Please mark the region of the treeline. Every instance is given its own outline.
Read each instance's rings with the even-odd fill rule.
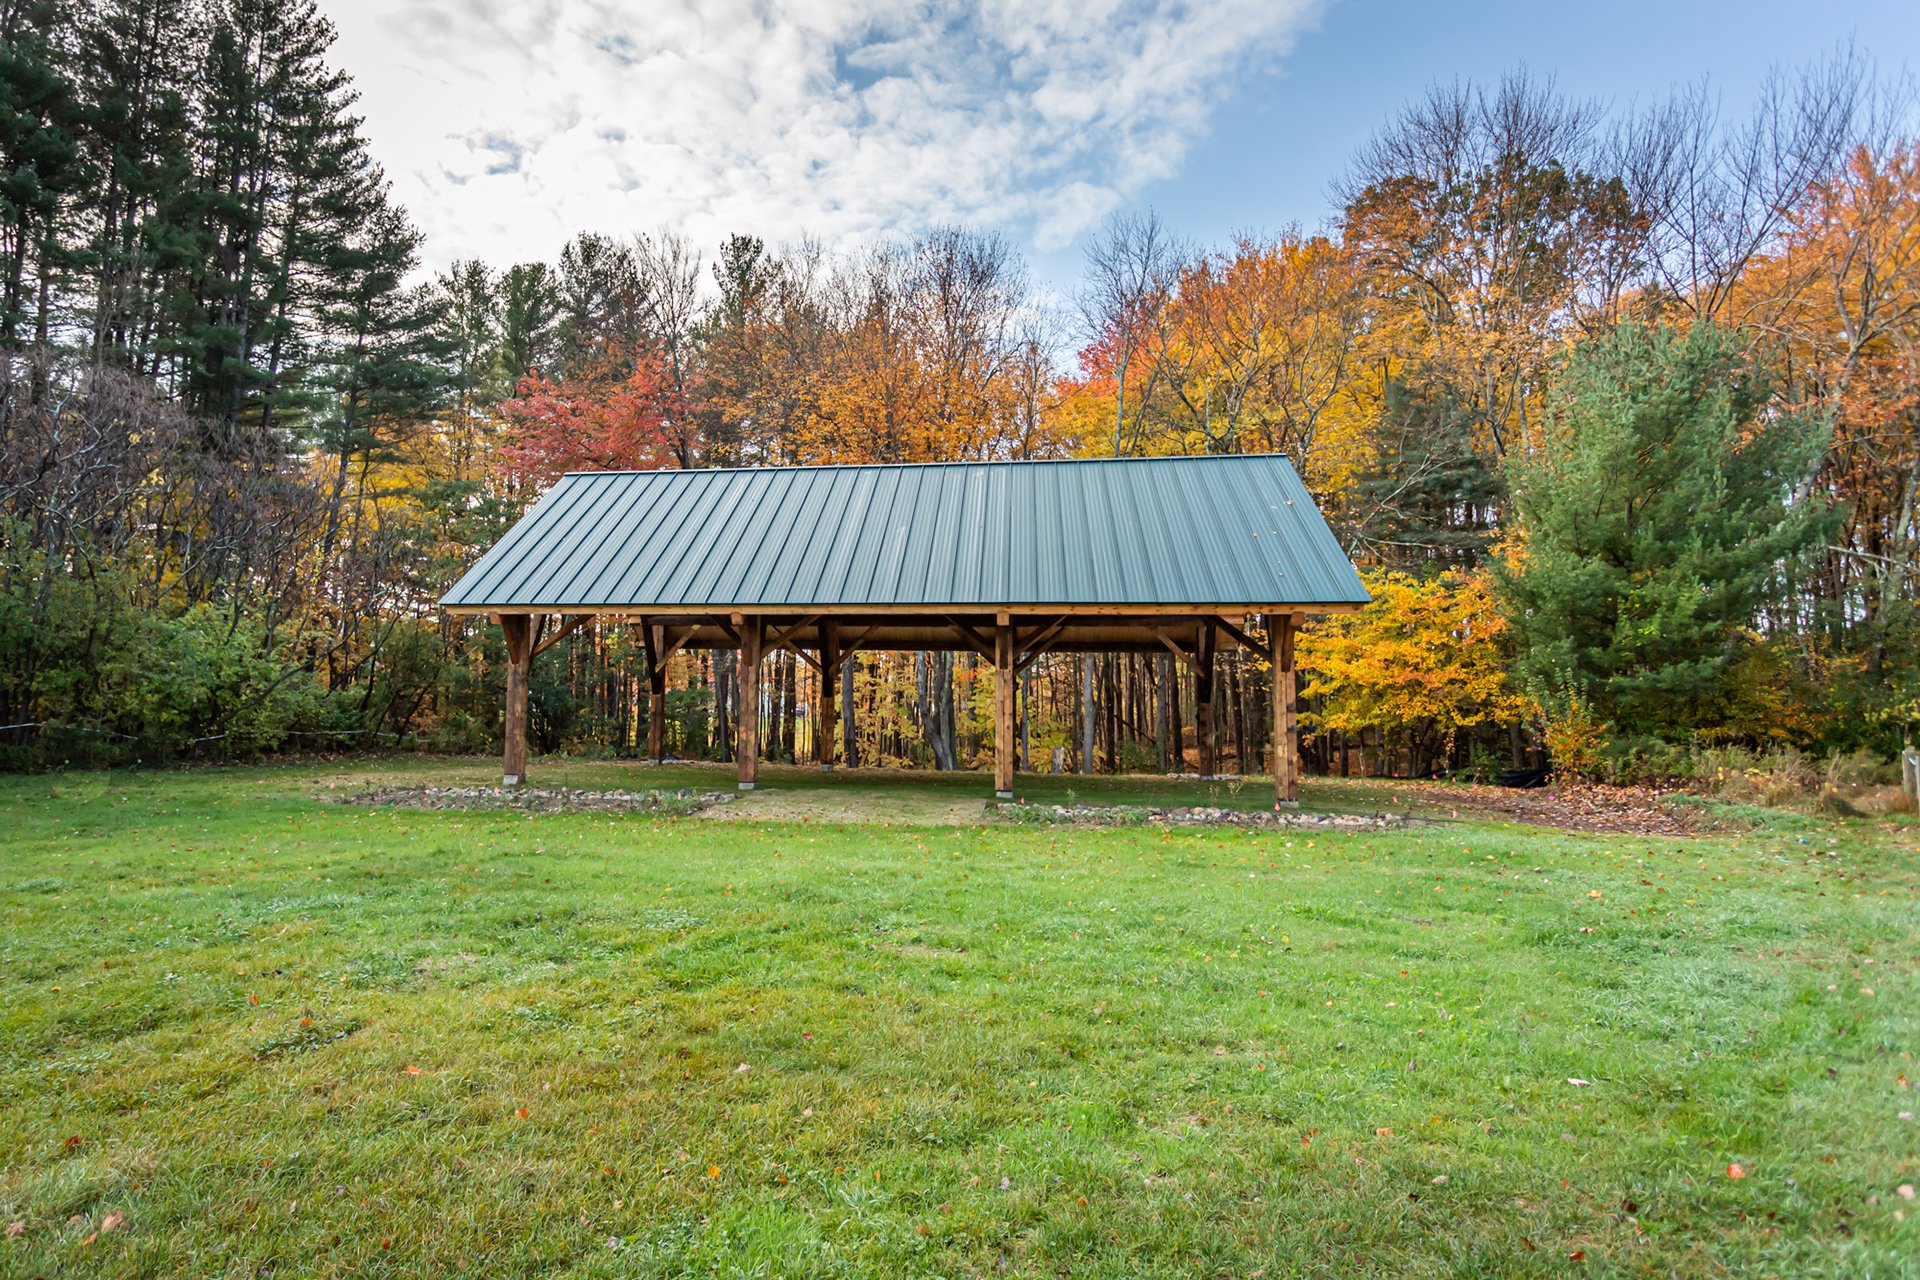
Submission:
[[[1005,238],[952,227],[845,251],[733,236],[708,255],[673,233],[576,236],[551,263],[461,264],[423,281],[416,234],[365,151],[349,80],[326,61],[333,34],[310,0],[0,1],[0,746],[12,767],[387,744],[483,750],[497,738],[502,654],[492,629],[439,616],[437,596],[557,473],[574,468],[744,465],[1273,450],[1291,455],[1380,597],[1378,606],[1302,642],[1310,765],[1420,773],[1553,751],[1583,765],[1706,742],[1888,750],[1920,720],[1920,631],[1914,616],[1920,470],[1920,184],[1911,101],[1849,53],[1774,81],[1750,116],[1728,120],[1691,90],[1636,115],[1610,115],[1527,79],[1443,88],[1409,107],[1353,161],[1330,229],[1187,246],[1149,216],[1117,217],[1093,239],[1074,307],[1048,307]],[[1191,693],[1173,662],[1127,657],[1037,663],[1022,706],[1030,760],[1100,768],[1180,768],[1192,756]],[[848,761],[967,765],[983,750],[990,683],[967,655],[860,655],[844,670]],[[646,742],[644,646],[612,626],[575,633],[535,664],[532,731],[538,748],[635,752]],[[736,708],[728,656],[680,655],[670,673],[671,749],[724,757]],[[1220,722],[1228,762],[1261,768],[1266,671],[1231,658]],[[774,754],[806,758],[809,671],[770,665],[761,714]]]

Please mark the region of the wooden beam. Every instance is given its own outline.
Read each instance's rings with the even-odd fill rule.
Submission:
[[[823,615],[816,613],[802,618],[784,630],[777,633],[774,639],[765,643],[762,651],[766,654],[771,654],[788,645],[801,630],[818,622]]]
[[[763,657],[764,621],[757,615],[735,619],[739,629],[740,642],[738,662],[736,720],[736,755],[739,790],[753,790],[757,785],[759,746],[759,687],[760,665]]]
[[[946,616],[945,621],[952,626],[963,642],[962,646],[989,660],[994,660],[996,651],[995,646],[997,642],[955,617]]]
[[[1215,694],[1215,653],[1217,640],[1212,619],[1203,619],[1196,628],[1195,672],[1196,740],[1199,774],[1210,779],[1217,774]]]
[[[525,782],[527,747],[528,687],[532,657],[535,652],[534,638],[540,624],[533,615],[508,615],[501,618],[508,662],[506,675],[503,764],[503,786],[518,786]]]
[[[1246,631],[1224,618],[1215,618],[1216,625],[1230,636],[1242,647],[1256,653],[1265,653],[1269,645],[1259,643]]]
[[[1045,645],[1059,634],[1068,625],[1070,618],[1062,616],[1032,632],[1025,640],[1016,642],[1016,650],[1021,655],[1017,659],[1015,669],[1016,674],[1024,673],[1039,656],[1046,652]]]
[[[552,647],[567,636],[595,620],[597,615],[589,614],[579,614],[571,617],[559,628],[536,644],[532,651],[534,657]]]
[[[1180,647],[1174,638],[1166,632],[1158,628],[1154,628],[1153,633],[1165,647],[1197,674],[1199,669],[1196,657]]]
[[[1009,622],[1001,621],[996,625],[994,651],[995,675],[994,736],[994,760],[996,797],[1005,800],[1013,798],[1016,747],[1014,729],[1015,695],[1017,676],[1014,669],[1015,648],[1013,629]]]

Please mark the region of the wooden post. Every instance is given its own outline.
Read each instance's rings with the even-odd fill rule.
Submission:
[[[533,614],[511,614],[500,617],[508,659],[504,724],[503,786],[518,786],[525,782],[527,746],[528,686],[537,619]]]
[[[1012,800],[1015,771],[1015,701],[1016,675],[1014,669],[1014,635],[1009,616],[1003,613],[998,616],[994,645],[995,659],[994,746],[995,788],[997,799]]]
[[[647,644],[649,659],[649,721],[648,754],[657,765],[664,760],[666,675],[665,664],[661,656],[665,650],[665,626],[656,624],[646,628]]]
[[[839,675],[835,628],[830,624],[823,623],[819,629],[819,668],[814,712],[813,739],[816,761],[821,771],[833,770],[836,733],[836,687]]]
[[[1217,773],[1214,686],[1216,634],[1212,620],[1205,620],[1199,624],[1195,656],[1196,742],[1199,774],[1210,779]]]
[[[738,662],[736,709],[738,788],[751,791],[757,785],[760,705],[759,679],[764,635],[764,622],[759,616],[745,617],[735,615],[735,624],[741,638]]]
[[[1296,619],[1294,615],[1274,613],[1267,618],[1271,634],[1274,681],[1273,712],[1273,768],[1277,804],[1296,808],[1298,804],[1299,773],[1294,656]]]

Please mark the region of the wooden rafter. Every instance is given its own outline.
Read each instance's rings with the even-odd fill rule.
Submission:
[[[1223,618],[1215,618],[1215,625],[1224,631],[1243,647],[1255,653],[1266,653],[1268,646],[1255,640],[1247,631]]]
[[[579,614],[571,617],[561,626],[551,634],[537,640],[531,653],[536,656],[550,648],[569,635],[595,620],[596,614]],[[544,619],[540,630],[544,630]]]
[[[1200,669],[1199,660],[1195,655],[1182,648],[1173,637],[1163,630],[1156,627],[1153,632],[1165,647],[1197,674]]]
[[[971,650],[981,656],[993,661],[995,654],[995,641],[990,637],[976,630],[956,617],[946,616],[945,621],[954,628],[956,632]]]
[[[800,631],[819,622],[823,615],[816,613],[804,617],[776,634],[765,646],[765,652],[770,653],[788,644]]]
[[[661,667],[689,643],[695,633],[695,629],[690,627],[674,638],[672,629],[662,626],[662,631],[665,642],[656,660]]]
[[[1062,616],[1034,632],[1016,646],[1022,654],[1015,662],[1014,671],[1016,675],[1022,674],[1041,656],[1046,652],[1046,645],[1063,631],[1070,621],[1069,616]]]

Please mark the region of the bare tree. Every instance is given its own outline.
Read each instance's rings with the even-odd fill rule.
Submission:
[[[1811,186],[1834,172],[1869,120],[1873,77],[1870,63],[1850,45],[1795,74],[1771,72],[1747,121],[1731,128],[1723,126],[1719,99],[1703,84],[1683,89],[1621,128],[1613,142],[1614,159],[1637,205],[1651,216],[1648,265],[1663,294],[1696,318],[1717,319],[1725,313],[1748,266],[1780,232]]]
[[[1159,319],[1159,308],[1175,287],[1182,267],[1193,251],[1171,235],[1154,212],[1122,212],[1112,215],[1084,249],[1085,279],[1077,300],[1088,341],[1110,348],[1116,396],[1113,454],[1120,457],[1136,449],[1153,370],[1146,370],[1148,386],[1139,386],[1138,357],[1150,347],[1150,336]]]

